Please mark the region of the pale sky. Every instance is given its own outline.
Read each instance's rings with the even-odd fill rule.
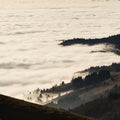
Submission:
[[[69,2],[67,3],[72,2],[72,3],[75,2],[80,2],[91,1],[89,0],[0,0],[0,2],[28,2],[26,3],[31,2],[57,2],[55,3],[60,2],[65,2],[63,3]]]
[[[67,4],[65,5],[70,4],[80,4],[84,3],[87,4],[96,2],[100,2],[101,4],[101,1],[104,2],[110,2],[108,3],[112,2],[116,2],[120,0],[108,0],[110,1],[107,0],[0,0],[0,5],[2,5],[4,3],[38,3],[42,5],[43,3],[43,5],[46,4],[57,4],[55,5],[59,4],[57,5],[64,4],[64,5]]]
[[[3,5],[7,7],[7,6],[11,6],[11,3],[13,6],[13,4],[17,5],[15,4],[22,4],[22,6],[24,2],[24,5],[35,4],[37,3],[37,5],[44,6],[58,6],[65,5],[67,6],[72,5],[72,6],[76,5],[74,6],[85,3],[86,4],[87,2],[87,4],[91,3],[91,0],[0,0],[0,6],[3,7]]]

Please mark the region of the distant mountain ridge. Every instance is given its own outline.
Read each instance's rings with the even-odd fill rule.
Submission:
[[[63,46],[68,46],[77,44],[88,45],[90,46],[100,44],[113,45],[109,47],[111,47],[111,49],[107,49],[102,51],[90,51],[93,52],[113,52],[118,55],[120,55],[120,34],[116,35],[115,35],[103,38],[88,39],[80,38],[76,38],[65,40],[61,40],[63,41],[59,44]]]

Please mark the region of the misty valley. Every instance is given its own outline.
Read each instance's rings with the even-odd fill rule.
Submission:
[[[0,120],[120,120],[120,0],[54,0],[0,0]]]

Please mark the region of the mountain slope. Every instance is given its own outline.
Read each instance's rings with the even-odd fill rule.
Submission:
[[[60,108],[67,110],[76,108],[76,107],[86,103],[94,100],[100,98],[100,97],[108,94],[116,85],[120,86],[120,72],[112,72],[111,74],[111,78],[105,80],[100,82],[95,82],[97,83],[87,86],[86,86],[82,88],[77,89],[70,93],[62,96],[55,99],[51,103],[47,104],[49,107]]]
[[[100,98],[91,102],[89,102],[84,105],[82,105],[72,110],[73,112],[77,113],[82,114],[96,118],[99,120],[120,120],[120,92],[119,94],[115,93],[113,94],[112,94],[105,98]]]
[[[53,108],[45,107],[47,106],[42,106],[35,104],[29,103],[24,101],[9,97],[2,95],[0,95],[0,120],[90,120],[89,118],[77,115],[77,114],[70,113],[65,111],[61,111]]]

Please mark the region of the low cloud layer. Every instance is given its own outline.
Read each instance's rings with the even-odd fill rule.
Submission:
[[[120,18],[119,9],[119,4],[114,2],[115,9],[113,9],[113,4],[105,4],[98,2],[94,4],[89,4],[79,5],[79,7],[67,7],[63,5],[63,7],[57,7],[49,6],[44,8],[39,6],[28,5],[30,7],[21,8],[19,5],[19,8],[8,8],[6,5],[6,8],[1,8],[0,15],[1,20],[0,23],[1,24],[0,31],[0,93],[21,98],[25,91],[35,89],[39,87],[40,89],[50,87],[53,85],[61,83],[62,81],[69,82],[72,78],[75,72],[86,69],[91,66],[104,65],[109,65],[113,62],[120,62],[120,57],[112,53],[104,53],[106,52],[99,53],[95,52],[91,54],[90,51],[101,51],[106,47],[103,45],[92,46],[78,45],[66,47],[66,48],[58,45],[59,41],[60,40],[64,39],[79,38],[83,37],[88,38],[102,37],[120,33],[120,26],[119,22]],[[9,34],[11,33],[18,33],[16,34]],[[43,30],[45,32],[39,32]]]

